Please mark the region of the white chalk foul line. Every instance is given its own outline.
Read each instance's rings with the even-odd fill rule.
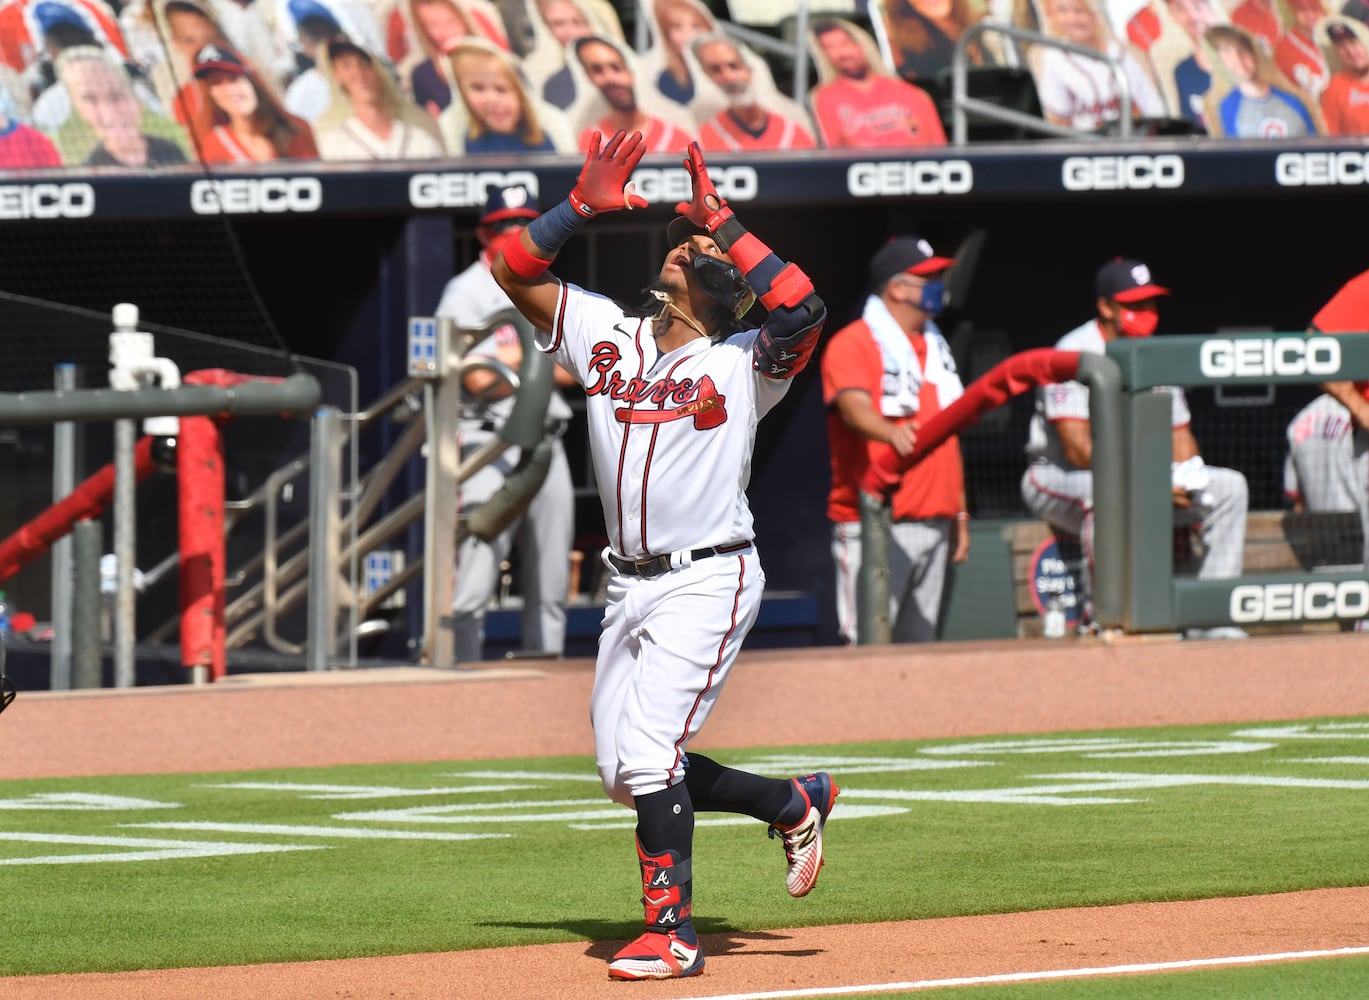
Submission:
[[[685,1000],[783,1000],[789,998],[844,996],[881,992],[907,991],[959,986],[1000,984],[1180,970],[1233,965],[1247,965],[1295,960],[1362,955],[1369,955],[1369,946],[1332,949],[1130,964],[1105,967],[1049,970],[930,980],[813,988],[720,995],[699,995]]]

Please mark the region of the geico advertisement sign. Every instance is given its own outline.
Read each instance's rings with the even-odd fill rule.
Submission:
[[[480,207],[486,202],[489,189],[519,184],[526,186],[535,198],[539,195],[536,175],[526,171],[468,173],[416,174],[410,179],[409,196],[411,206],[421,209]],[[692,194],[692,184],[686,169],[680,168],[638,168],[632,175],[633,191],[651,203],[690,201]],[[716,167],[708,171],[720,196],[731,201],[751,201],[757,196],[759,186],[757,172],[751,167]]]
[[[192,183],[190,197],[192,211],[200,215],[275,213],[306,213],[318,211],[323,203],[322,183],[315,177],[279,178],[279,177],[215,180],[203,180]]]
[[[1271,339],[1210,339],[1203,342],[1200,349],[1200,369],[1204,377],[1216,379],[1239,377],[1280,376],[1330,376],[1339,372],[1341,365],[1341,347],[1335,337],[1287,337]]]
[[[1177,189],[1185,183],[1185,167],[1182,157],[1172,154],[1155,155],[1107,156],[1081,156],[1067,157],[1062,163],[1062,185],[1068,191]]]
[[[413,175],[409,182],[409,200],[412,207],[423,209],[484,207],[490,189],[521,185],[527,188],[534,199],[538,197],[539,188],[537,176],[529,171],[483,171],[459,173],[421,173]]]
[[[854,197],[959,194],[969,193],[974,187],[973,167],[969,161],[954,159],[942,161],[935,160],[882,162],[859,162],[851,164],[847,171],[848,193]]]
[[[54,184],[50,182],[24,185],[0,185],[0,219],[36,219],[83,218],[91,216],[95,209],[95,192],[91,185],[84,183]]]
[[[1369,580],[1351,580],[1338,583],[1331,582],[1293,583],[1236,586],[1230,594],[1229,615],[1233,622],[1240,624],[1308,620],[1355,619],[1369,616]]]
[[[1361,185],[1369,182],[1369,153],[1362,151],[1339,152],[1283,153],[1275,159],[1275,180],[1281,186],[1306,186]]]
[[[692,182],[688,173],[683,167],[675,168],[639,168],[633,172],[630,183],[634,186],[633,190],[650,204],[686,202],[692,200]],[[710,167],[708,173],[721,197],[729,201],[751,201],[757,197],[759,186],[758,176],[753,167]]]

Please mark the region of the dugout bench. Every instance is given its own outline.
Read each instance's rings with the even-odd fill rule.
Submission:
[[[1246,522],[1244,569],[1249,574],[1317,573],[1322,568],[1357,562],[1363,546],[1362,528],[1355,512],[1307,512],[1262,510],[1250,512]],[[1017,637],[1036,637],[1042,634],[1042,614],[1045,597],[1037,587],[1038,574],[1033,570],[1045,546],[1060,542],[1055,531],[1046,521],[1030,519],[1006,523],[999,531],[1008,550],[1012,579],[1013,600]],[[1175,528],[1172,549],[1175,573],[1184,573],[1193,557],[1190,528]],[[1299,631],[1339,629],[1335,623],[1302,622],[1293,627]]]

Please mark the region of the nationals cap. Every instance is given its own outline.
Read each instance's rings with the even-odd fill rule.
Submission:
[[[211,72],[220,71],[238,75],[246,75],[247,71],[242,59],[232,50],[212,44],[204,45],[197,53],[194,60],[194,74],[196,78],[202,78]]]
[[[478,224],[485,226],[509,219],[536,219],[540,214],[538,203],[526,186],[520,184],[491,189]]]
[[[1128,303],[1171,294],[1169,289],[1153,283],[1149,268],[1140,261],[1118,257],[1099,268],[1095,281],[1096,297]]]
[[[956,263],[955,259],[936,255],[930,244],[924,239],[914,236],[902,236],[891,239],[875,253],[869,264],[870,286],[878,288],[897,275],[906,273],[921,276],[932,275],[944,270]]]

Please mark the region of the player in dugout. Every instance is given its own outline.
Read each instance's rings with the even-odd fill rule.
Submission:
[[[1308,330],[1312,334],[1369,333],[1369,269],[1347,281],[1313,318]],[[1343,407],[1354,424],[1353,446],[1357,455],[1369,448],[1369,380],[1354,381],[1339,380],[1323,384],[1323,391]],[[1361,493],[1356,506],[1362,513],[1369,509],[1363,497],[1369,490],[1369,482],[1365,482],[1361,475],[1356,486]],[[1362,521],[1364,544],[1363,561],[1369,566],[1369,522]],[[1357,470],[1363,470],[1363,460],[1357,460]]]
[[[711,182],[698,144],[691,144],[685,161],[693,193],[668,228],[668,248],[640,306],[626,306],[555,277],[547,269],[582,223],[602,213],[647,207],[627,182],[646,149],[641,133],[618,131],[604,146],[597,130],[570,198],[533,221],[495,259],[491,273],[538,332],[536,343],[585,385],[591,451],[609,542],[601,556],[610,575],[590,706],[598,772],[609,798],[634,808],[646,930],[610,959],[609,977],[621,980],[669,979],[701,973],[705,960],[692,918],[692,847],[695,812],[718,811],[749,815],[767,825],[785,848],[788,893],[803,897],[813,888],[823,863],[823,830],[839,790],[826,772],[779,780],[732,769],[689,749],[716,703],[745,637],[757,619],[765,578],[753,541],[753,518],[745,494],[758,422],[780,401],[813,352],[827,311],[807,276],[745,229]],[[759,329],[741,320],[757,297],[768,312]]]
[[[1097,631],[1092,615],[1093,517],[1092,440],[1089,411],[1089,390],[1079,381],[1045,384],[1037,388],[1026,451],[1030,462],[1021,480],[1022,495],[1028,510],[1058,529],[1079,538],[1085,554],[1081,583],[1085,601],[1080,633]],[[1187,398],[1179,386],[1163,386],[1153,390],[1171,395],[1172,452],[1171,491],[1175,523],[1197,531],[1202,543],[1197,576],[1204,579],[1229,579],[1240,575],[1243,564],[1245,526],[1248,507],[1248,483],[1240,471],[1205,464],[1193,434]],[[1120,337],[1150,337],[1158,326],[1160,301],[1171,292],[1153,280],[1149,267],[1140,261],[1118,257],[1104,264],[1095,275],[1095,316],[1057,341],[1056,350],[1105,354],[1107,342]],[[1247,634],[1232,625],[1186,631],[1185,638],[1238,639]]]

